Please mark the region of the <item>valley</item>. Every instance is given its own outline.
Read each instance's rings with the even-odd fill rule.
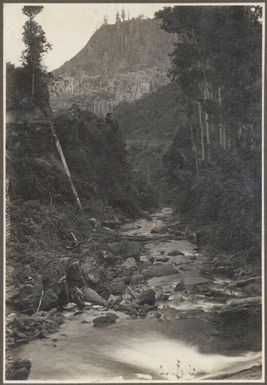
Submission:
[[[158,10],[152,19],[143,15],[127,19],[124,10],[116,15],[115,22],[109,23],[106,16],[81,50],[57,69],[48,73],[43,60],[52,47],[38,21],[45,6],[23,6],[22,13],[27,18],[22,35],[25,48],[20,66],[8,62],[6,66],[6,259],[5,263],[6,303],[5,341],[6,359],[5,375],[8,381],[60,381],[89,382],[156,381],[261,380],[263,375],[262,234],[262,147],[261,62],[262,22],[260,6],[169,6]]]

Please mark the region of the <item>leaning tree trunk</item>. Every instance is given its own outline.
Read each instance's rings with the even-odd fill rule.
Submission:
[[[53,122],[52,111],[47,112],[43,107],[42,110],[48,120],[50,127],[55,143],[58,153],[62,163],[63,167],[64,170],[68,180],[73,194],[76,202],[79,209],[82,210],[82,206],[76,189],[73,183],[70,171],[69,170],[61,145],[55,130],[54,124]]]
[[[72,190],[74,196],[78,207],[81,211],[82,210],[82,206],[76,189],[73,183],[71,175],[65,158],[60,142],[56,134],[54,126],[52,121],[49,118],[49,122],[51,130],[55,143],[56,147],[62,163],[64,170],[66,174]]]

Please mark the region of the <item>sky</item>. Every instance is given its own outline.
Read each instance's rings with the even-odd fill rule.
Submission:
[[[122,8],[125,10],[126,15],[130,14],[130,18],[139,16],[141,14],[151,19],[156,11],[163,8],[167,4],[137,4],[126,3],[96,4],[91,3],[83,4],[74,3],[70,4],[43,4],[45,9],[36,17],[36,21],[40,23],[47,36],[47,40],[53,45],[52,50],[44,55],[44,63],[49,71],[52,71],[70,59],[84,47],[92,35],[102,24],[106,15],[110,24],[115,23],[115,16],[117,11],[121,12]],[[16,65],[20,65],[20,57],[24,46],[22,39],[23,26],[27,18],[22,13],[22,9],[25,4],[15,4],[4,4],[4,60],[9,61]]]

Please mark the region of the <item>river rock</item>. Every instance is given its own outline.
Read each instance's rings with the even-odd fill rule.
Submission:
[[[119,318],[117,314],[110,312],[108,312],[104,315],[107,317],[115,321]]]
[[[15,304],[15,308],[22,312],[27,314],[31,314],[35,312],[38,306],[39,301],[41,297],[43,289],[43,287],[42,283],[40,279],[38,279],[32,282],[33,283],[23,285],[20,287],[19,294],[12,300],[14,306]]]
[[[178,255],[183,256],[184,256],[184,253],[178,250],[175,250],[171,251],[166,255],[171,256],[180,256]]]
[[[149,289],[147,290],[146,290],[139,296],[138,303],[141,305],[147,304],[148,305],[154,305],[155,303],[155,293],[153,289]]]
[[[7,365],[6,376],[6,380],[27,380],[28,377],[30,373],[31,368],[31,364],[30,360],[26,359],[18,359],[20,360],[13,361],[11,365]]]
[[[197,259],[197,255],[188,255],[187,258],[191,261],[193,261]]]
[[[94,319],[93,322],[94,327],[104,327],[115,323],[116,321],[116,320],[110,317],[106,316],[101,316]]]
[[[82,287],[84,284],[82,275],[82,271],[80,265],[78,261],[72,263],[67,267],[66,272],[66,280],[69,286],[71,286]]]
[[[108,301],[109,297],[110,297],[110,293],[109,289],[105,286],[99,286],[98,284],[97,288],[97,292],[104,300]]]
[[[141,272],[147,277],[156,277],[172,275],[179,272],[178,271],[178,270],[170,264],[161,264],[163,265],[155,266],[151,267],[150,269],[146,269]]]
[[[140,284],[145,282],[145,278],[143,274],[137,273],[136,273],[132,275],[130,283],[134,285]]]
[[[102,221],[102,225],[108,227],[112,229],[119,226],[121,223],[121,222],[118,218],[117,216],[113,216],[113,217]]]
[[[123,296],[117,296],[110,294],[110,295],[108,299],[108,304],[111,305],[117,305],[121,303],[123,299]]]
[[[166,256],[159,256],[161,257],[157,257],[155,261],[156,262],[168,262],[169,260],[170,259]]]
[[[178,291],[182,291],[186,288],[185,287],[183,280],[179,280],[176,285],[174,290],[177,292]]]
[[[109,285],[109,289],[111,294],[116,295],[121,295],[125,293],[126,288],[125,279],[121,278],[115,278]]]
[[[135,258],[131,257],[130,258],[126,258],[128,259],[121,265],[125,268],[128,269],[134,269],[138,266],[137,265]]]
[[[91,272],[87,274],[88,281],[89,285],[95,285],[99,283],[100,281],[100,277],[95,273],[94,273]]]
[[[151,233],[153,233],[158,234],[165,233],[167,230],[166,226],[165,226],[162,224],[156,224],[158,225],[153,225],[155,226],[151,229]]]
[[[106,306],[107,302],[104,298],[103,298],[97,293],[92,289],[90,288],[86,288],[83,290],[85,299],[89,302],[91,302],[95,304],[99,304],[105,306]]]

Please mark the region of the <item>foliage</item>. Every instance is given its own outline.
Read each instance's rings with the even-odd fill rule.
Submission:
[[[201,225],[212,225],[209,236],[209,242],[222,249],[256,247],[260,250],[261,196],[261,75],[261,35],[260,8],[243,6],[208,7],[193,7],[179,6],[158,11],[157,15],[166,31],[177,34],[177,42],[172,54],[173,64],[170,75],[174,83],[182,89],[187,113],[187,121],[179,127],[173,144],[165,155],[164,160],[177,209],[187,219]]]
[[[145,183],[150,186],[155,193],[152,202],[159,201],[163,204],[167,204],[169,189],[166,185],[165,176],[165,171],[162,166],[162,157],[172,140],[179,124],[184,123],[186,118],[184,108],[182,104],[182,98],[181,91],[171,83],[132,103],[121,103],[114,112],[115,117],[119,121],[122,128],[122,134],[128,144],[128,156],[137,176],[137,180],[141,179]]]
[[[131,170],[126,160],[125,144],[118,132],[114,132],[104,120],[98,119],[94,114],[81,110],[77,105],[55,119],[55,128],[80,197],[84,205],[92,207],[105,204],[120,208],[129,215],[137,216],[139,212],[137,201],[137,192],[131,174]],[[50,128],[39,111],[36,122],[33,118],[31,122],[27,119],[18,124],[14,123],[8,126],[7,139],[7,146],[13,171],[12,184],[12,199],[39,200],[44,204],[56,204],[63,203],[67,204],[73,201],[73,196],[65,174],[56,152],[54,143]]]
[[[23,12],[28,18],[23,27],[23,41],[26,47],[22,54],[21,60],[22,58],[23,73],[21,78],[26,86],[27,94],[39,102],[44,102],[48,103],[48,93],[47,88],[49,77],[45,70],[44,66],[42,64],[43,55],[49,51],[52,46],[47,40],[44,32],[42,28],[34,19],[36,15],[42,11],[43,7],[41,6],[23,6]]]

